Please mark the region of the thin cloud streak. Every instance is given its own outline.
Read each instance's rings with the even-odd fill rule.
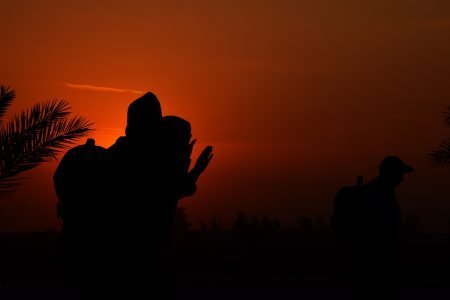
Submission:
[[[98,86],[83,84],[77,84],[71,83],[64,82],[60,83],[67,87],[72,89],[87,90],[102,92],[123,93],[143,94],[146,92],[142,91],[129,89],[122,89],[110,87],[106,87]]]

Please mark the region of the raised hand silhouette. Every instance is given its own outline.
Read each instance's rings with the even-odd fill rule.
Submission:
[[[191,163],[191,157],[194,145],[195,145],[196,141],[196,138],[189,143],[189,144],[186,150],[185,157],[183,161],[183,171],[187,173],[188,173]]]
[[[198,179],[201,174],[205,171],[213,157],[213,147],[211,146],[207,146],[198,157],[194,167],[191,171],[190,173],[193,177],[195,181]]]

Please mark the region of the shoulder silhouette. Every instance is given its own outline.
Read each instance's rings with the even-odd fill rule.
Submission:
[[[105,159],[106,151],[103,147],[96,146],[94,139],[88,139],[84,145],[78,146],[71,149],[67,152],[61,161],[54,175],[54,184],[56,193],[58,197],[57,213],[62,222],[64,234],[81,234],[86,238],[96,227],[96,223],[100,217],[99,210],[102,210],[99,206],[99,187],[102,185],[101,181],[104,175],[103,164]]]

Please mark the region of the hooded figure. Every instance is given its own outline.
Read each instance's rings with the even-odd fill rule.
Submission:
[[[127,115],[127,120],[126,135],[129,140],[139,142],[150,142],[143,137],[156,134],[160,126],[162,118],[162,112],[159,100],[157,98],[153,93],[149,92],[143,96],[134,101],[129,105]]]
[[[162,116],[160,103],[153,93],[147,93],[133,102],[128,106],[126,136],[119,137],[115,143],[107,150],[108,169],[105,190],[109,203],[111,215],[110,230],[114,235],[114,244],[113,257],[115,269],[110,272],[114,277],[107,282],[110,287],[115,286],[118,290],[113,291],[128,297],[148,295],[154,287],[158,285],[160,277],[159,258],[159,239],[161,228],[160,212],[162,208],[160,188],[163,178],[161,177],[162,167],[159,158],[162,152],[160,137]]]

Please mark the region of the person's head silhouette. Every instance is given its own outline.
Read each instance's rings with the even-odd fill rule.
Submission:
[[[405,164],[399,157],[395,156],[386,156],[382,161],[379,167],[379,174],[385,183],[391,186],[395,187],[399,185],[403,180],[404,174],[412,172],[415,170],[413,168]]]
[[[191,133],[191,126],[189,122],[182,118],[175,116],[165,116],[162,120],[162,128],[163,134],[169,143],[175,143],[178,145],[188,145],[192,136]]]
[[[173,171],[178,172],[187,172],[190,164],[190,159],[193,143],[190,143],[191,136],[191,126],[189,122],[179,117],[173,116],[166,116],[162,118],[161,131],[161,138],[165,152],[166,166]]]
[[[155,133],[159,128],[162,118],[162,112],[161,107],[159,101],[153,93],[149,92],[144,95],[131,103],[128,108],[127,116],[127,120],[126,135],[129,139],[133,140],[137,140],[141,139],[149,134]]]

